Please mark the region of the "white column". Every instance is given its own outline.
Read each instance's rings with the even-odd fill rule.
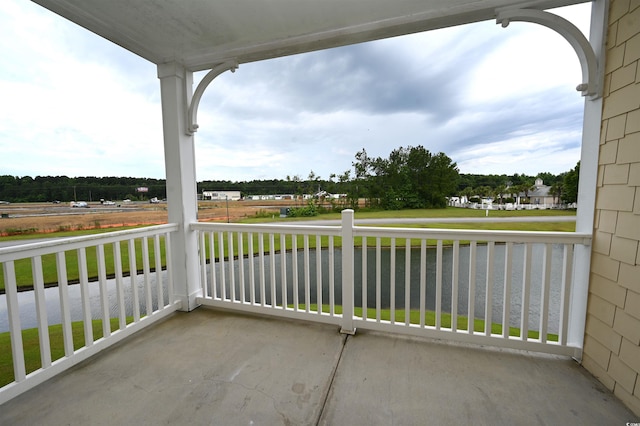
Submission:
[[[198,247],[196,233],[189,228],[190,223],[197,221],[197,197],[195,163],[194,137],[186,134],[187,101],[192,97],[192,72],[188,71],[180,64],[172,62],[158,65],[158,74],[161,84],[161,93],[163,121],[168,221],[179,225],[179,231],[171,237],[172,264],[174,279],[174,299],[182,302],[181,311],[191,311],[197,307],[196,298],[202,295],[198,262]]]
[[[594,223],[600,139],[600,133],[602,118],[602,97],[598,95],[595,99],[585,98],[578,196],[578,206],[576,222],[576,232],[593,233]],[[590,276],[591,252],[592,246],[576,246],[574,257],[574,283],[571,294],[570,313],[568,335],[568,344],[583,348],[586,314]],[[605,63],[605,43],[608,9],[608,0],[595,0],[592,9],[590,42],[598,61],[598,82],[602,88]],[[582,357],[581,351],[574,356],[579,362]]]

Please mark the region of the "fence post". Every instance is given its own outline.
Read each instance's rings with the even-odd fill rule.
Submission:
[[[173,264],[169,266],[173,274],[175,294],[170,295],[170,303],[180,299],[182,311],[191,311],[199,306],[197,299],[203,295],[200,274],[198,247],[198,240],[196,232],[190,229],[190,224],[197,221],[197,195],[195,165],[194,137],[186,132],[188,123],[186,123],[187,107],[185,100],[190,99],[192,94],[192,73],[176,62],[171,62],[158,65],[158,76],[160,80],[164,141],[168,218],[169,223],[177,223],[179,228],[171,237],[171,245],[170,250]]]
[[[341,233],[342,237],[342,326],[340,332],[346,334],[355,334],[355,329],[353,324],[354,304],[354,240],[353,236],[354,220],[354,211],[351,209],[346,209],[342,211]]]

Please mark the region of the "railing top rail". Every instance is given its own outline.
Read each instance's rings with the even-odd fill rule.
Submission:
[[[242,232],[265,233],[298,234],[307,234],[332,236],[340,236],[341,226],[300,225],[284,224],[249,224],[227,223],[206,223],[198,222],[190,224],[192,230],[209,231],[227,231]]]
[[[532,243],[557,243],[561,244],[568,243],[590,245],[592,236],[587,233],[539,231],[482,230],[437,229],[433,228],[406,228],[384,227],[372,227],[354,226],[354,236],[412,238],[421,238],[443,240],[467,240],[474,241]]]
[[[127,230],[110,232],[101,234],[94,234],[83,236],[53,239],[49,241],[42,241],[17,245],[9,247],[0,248],[0,262],[10,261],[34,256],[50,254],[62,251],[72,250],[84,247],[89,247],[93,245],[106,244],[112,243],[124,240],[178,231],[178,224],[164,224]]]
[[[423,238],[427,239],[469,241],[505,242],[526,243],[538,243],[577,244],[590,245],[592,237],[589,233],[542,231],[477,230],[422,228],[381,227],[363,226],[353,226],[354,236],[410,238],[418,239]],[[274,224],[253,224],[203,223],[197,222],[190,225],[192,230],[213,231],[255,232],[293,234],[333,235],[340,236],[341,226]]]

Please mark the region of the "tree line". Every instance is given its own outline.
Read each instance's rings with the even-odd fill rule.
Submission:
[[[421,146],[396,148],[386,157],[372,157],[363,149],[356,153],[351,169],[323,178],[312,171],[304,178],[298,175],[288,176],[284,179],[240,181],[218,180],[206,180],[196,183],[199,194],[206,190],[239,190],[243,196],[283,194],[299,195],[310,194],[320,197],[330,194],[342,194],[333,203],[340,208],[349,207],[358,208],[358,200],[364,199],[367,207],[385,209],[424,208],[444,207],[447,203],[447,197],[458,196],[475,197],[492,197],[502,201],[532,188],[535,178],[542,178],[545,184],[552,186],[552,192],[559,202],[571,203],[577,201],[577,187],[579,171],[579,163],[570,171],[557,175],[546,172],[531,177],[523,174],[505,175],[495,175],[460,174],[456,163],[443,153],[433,153]],[[166,197],[166,183],[164,179],[125,177],[12,176],[0,174],[0,200],[11,202],[96,201],[101,200],[146,200],[155,197],[161,199]],[[147,188],[142,193],[139,188]]]
[[[64,202],[75,201],[97,201],[101,199],[110,200],[161,198],[165,197],[166,191],[165,179],[160,179],[125,177],[78,177],[56,176],[38,176],[34,177],[26,176],[21,177],[6,175],[0,175],[0,200],[12,202],[47,202],[60,201]],[[148,192],[139,192],[138,188],[146,188]]]

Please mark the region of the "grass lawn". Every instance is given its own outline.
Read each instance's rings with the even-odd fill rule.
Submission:
[[[425,310],[425,325],[433,327],[436,323],[436,315],[435,311]],[[443,311],[441,314],[441,327],[446,329],[451,328],[452,315]],[[462,315],[458,315],[457,320],[457,330],[468,330],[468,317]],[[410,315],[409,320],[410,324],[420,324],[420,310],[409,310]],[[484,332],[485,328],[485,321],[481,319],[475,319],[473,326],[474,332]],[[405,323],[405,309],[397,309],[395,313],[395,323]],[[392,312],[388,309],[381,309],[380,314],[380,320],[390,321]],[[501,324],[491,323],[491,334],[502,334],[503,329]],[[376,319],[376,312],[374,308],[367,308],[367,320]],[[509,336],[520,336],[521,332],[520,328],[509,327]],[[540,335],[538,331],[528,330],[528,339],[538,339]],[[559,338],[557,334],[547,333],[547,341],[557,342]],[[354,307],[354,315],[358,317],[362,317],[363,311],[362,307]],[[329,305],[323,304],[321,309],[325,313],[329,313],[330,309]],[[342,306],[336,304],[335,309],[336,314],[342,314]],[[310,304],[310,310],[317,311],[317,304]],[[305,310],[305,304],[299,304],[299,310]],[[288,306],[293,308],[293,305]]]
[[[486,210],[449,207],[442,209],[418,209],[396,210],[380,210],[370,211],[365,209],[356,211],[355,215],[357,219],[376,219],[383,218],[387,219],[404,218],[485,218]],[[576,216],[576,210],[490,210],[489,217],[514,217],[551,216]],[[333,212],[314,217],[279,218],[278,216],[265,218],[247,218],[242,220],[242,223],[287,222],[306,221],[315,219],[330,220],[339,220],[342,214],[338,212]]]

